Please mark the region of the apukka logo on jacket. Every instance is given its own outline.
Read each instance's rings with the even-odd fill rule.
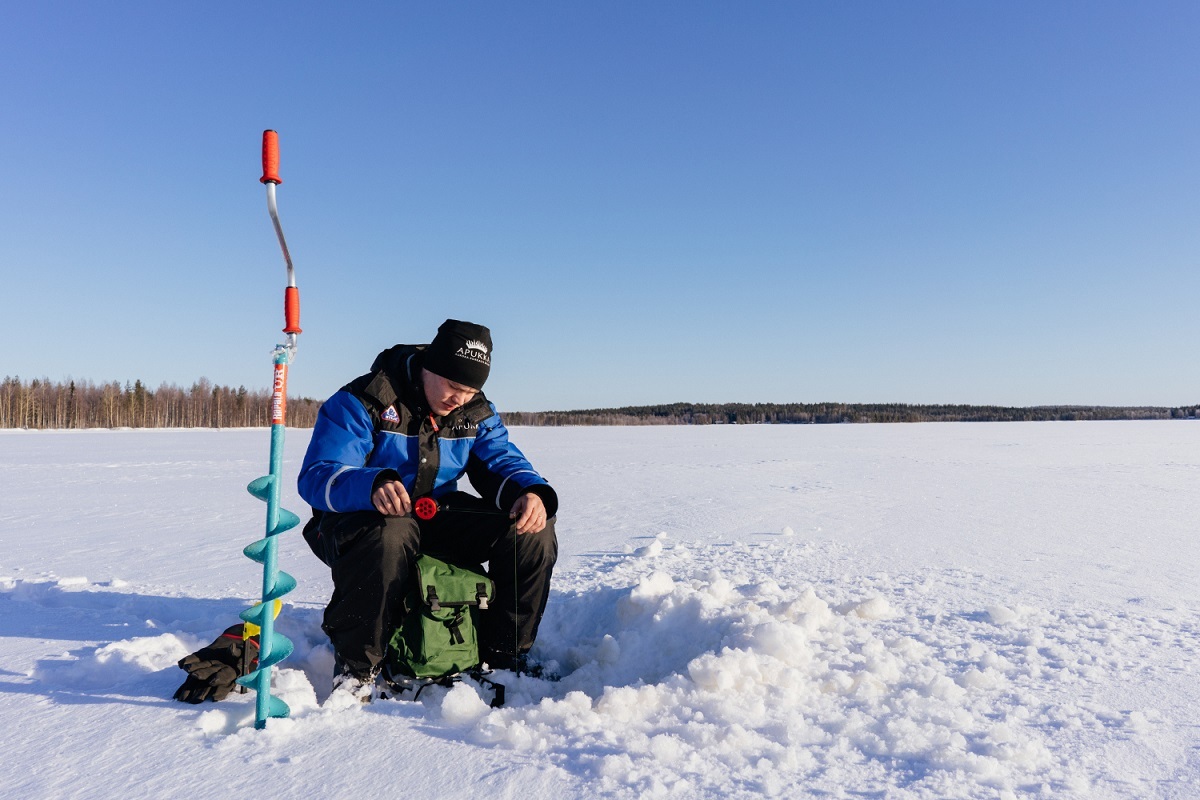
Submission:
[[[394,405],[389,405],[387,409],[382,413],[381,418],[384,421],[395,423],[399,423],[400,419]]]
[[[490,357],[488,349],[484,343],[477,340],[468,340],[456,351],[455,355],[490,366]]]

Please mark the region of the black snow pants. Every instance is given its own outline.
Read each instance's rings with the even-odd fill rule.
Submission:
[[[489,655],[511,658],[528,651],[534,643],[549,593],[551,574],[558,554],[553,517],[539,533],[517,534],[507,515],[442,511],[430,522],[410,516],[386,516],[374,510],[345,513],[324,513],[304,528],[304,536],[312,551],[331,568],[335,590],[325,610],[322,628],[329,637],[342,668],[362,677],[381,668],[389,638],[404,614],[404,601],[414,574],[414,557],[420,552],[469,567],[487,563],[487,573],[496,585],[496,600],[480,616],[480,656],[487,662]],[[439,499],[456,507],[489,508],[482,500],[462,492]]]

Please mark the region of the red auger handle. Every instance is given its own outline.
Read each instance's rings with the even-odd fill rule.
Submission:
[[[283,181],[278,177],[279,161],[279,152],[278,135],[276,131],[268,129],[263,132],[262,152],[263,174],[259,181],[265,184],[269,182],[280,185]]]
[[[285,327],[282,332],[289,334],[299,334],[303,332],[300,326],[300,301],[298,287],[290,286],[285,288]]]
[[[428,521],[434,518],[439,511],[438,502],[431,497],[426,496],[417,499],[414,504],[413,509],[415,515],[423,521]]]

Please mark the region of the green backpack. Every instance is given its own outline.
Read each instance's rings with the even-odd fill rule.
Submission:
[[[407,600],[405,617],[392,636],[388,655],[393,674],[431,681],[449,678],[481,666],[477,632],[478,614],[496,597],[492,580],[476,570],[467,569],[423,554],[416,558],[416,578]]]

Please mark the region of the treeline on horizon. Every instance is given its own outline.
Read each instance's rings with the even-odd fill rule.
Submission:
[[[0,386],[0,428],[59,429],[108,428],[226,428],[270,426],[271,391],[215,385],[203,377],[187,389],[164,383],[152,391],[139,381],[96,384],[87,380],[55,382],[43,378],[25,382],[18,377],[5,377]],[[658,405],[543,412],[502,412],[507,424],[517,426],[571,426],[885,423],[953,421],[960,422],[1196,419],[1200,406],[1160,407],[1062,406],[1013,407],[960,405],[804,403],[740,403],[706,404],[675,403]],[[321,402],[313,398],[288,398],[287,419],[289,427],[308,428],[313,427]]]
[[[673,403],[673,404],[565,411],[533,412],[509,412],[502,415],[508,425],[550,426],[761,424],[814,424],[861,423],[1039,421],[1189,419],[1196,417],[1200,406],[1162,407],[1052,406],[1020,407],[957,405],[805,403],[741,403],[707,404]]]
[[[99,384],[84,380],[60,382],[37,378],[25,383],[18,377],[5,377],[0,386],[0,428],[65,429],[138,427],[143,428],[226,428],[270,426],[271,391],[213,385],[208,379],[202,378],[187,389],[164,383],[154,390],[146,388],[140,380],[122,385],[116,381]],[[288,398],[287,423],[295,427],[313,427],[321,402],[309,398]]]

